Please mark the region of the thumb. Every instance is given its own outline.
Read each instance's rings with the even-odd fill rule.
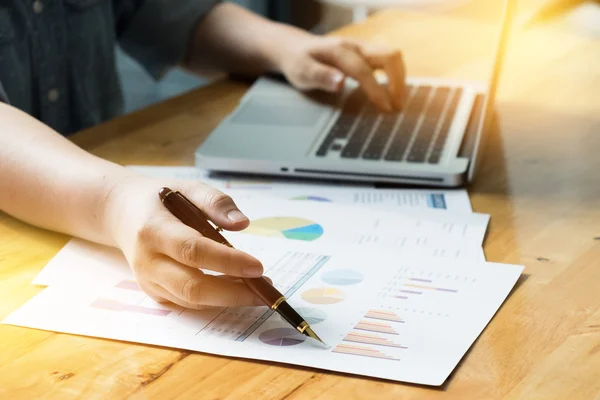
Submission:
[[[198,185],[190,186],[179,189],[183,194],[206,214],[213,223],[225,229],[235,231],[245,229],[249,224],[249,220],[239,209],[231,197],[220,191],[208,185],[199,183]]]
[[[331,92],[337,92],[342,88],[345,77],[344,74],[335,68],[321,63],[315,60],[311,60],[305,68],[302,74],[300,85],[305,89],[319,89]]]

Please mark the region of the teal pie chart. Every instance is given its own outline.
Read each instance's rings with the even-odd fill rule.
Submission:
[[[324,231],[323,227],[319,224],[313,221],[303,218],[282,216],[280,217],[271,217],[263,218],[251,221],[250,226],[242,232],[255,235],[274,237],[280,237],[294,240],[307,241],[312,241],[317,239],[323,235]]]

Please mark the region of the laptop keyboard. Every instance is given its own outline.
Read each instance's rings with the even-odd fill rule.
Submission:
[[[342,158],[351,159],[381,160],[393,162],[439,163],[454,115],[463,91],[459,88],[420,86],[406,86],[409,94],[404,109],[399,113],[388,114],[379,112],[368,100],[361,90],[354,91],[346,101],[339,117],[317,150],[316,156],[325,157],[330,151],[339,152]]]

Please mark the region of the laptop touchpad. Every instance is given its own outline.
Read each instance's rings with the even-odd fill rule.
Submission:
[[[241,105],[232,117],[231,123],[243,125],[287,126],[302,127],[310,127],[315,126],[326,112],[322,105],[298,97],[276,96],[269,97],[265,96],[253,96]]]

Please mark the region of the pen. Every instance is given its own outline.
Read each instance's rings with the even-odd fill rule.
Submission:
[[[222,229],[211,224],[205,214],[195,205],[179,192],[163,187],[159,192],[159,197],[164,206],[177,218],[183,223],[199,232],[203,236],[229,247],[234,248],[220,233]],[[293,326],[301,333],[318,341],[325,344],[316,334],[309,325],[287,302],[285,296],[281,293],[263,277],[258,278],[242,278],[243,282],[258,296],[263,300],[263,302]]]

